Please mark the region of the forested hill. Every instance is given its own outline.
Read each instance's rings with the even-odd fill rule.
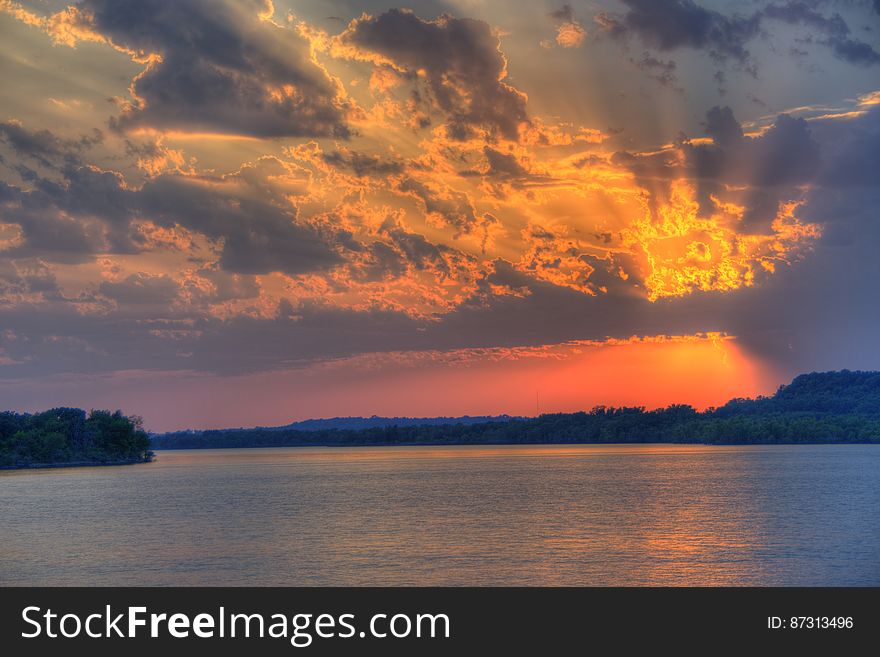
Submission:
[[[8,468],[94,464],[111,464],[145,462],[151,459],[149,438],[141,426],[140,418],[124,416],[120,411],[93,410],[89,413],[77,408],[56,408],[41,413],[27,414],[0,411],[0,468]]]
[[[151,437],[155,449],[296,446],[467,444],[614,443],[679,442],[730,444],[844,442],[880,442],[880,372],[844,372],[813,373],[801,375],[769,397],[731,400],[722,407],[699,412],[687,405],[674,405],[661,409],[597,407],[588,412],[543,415],[536,418],[513,418],[504,422],[483,422],[472,424],[399,425],[354,429],[333,428],[308,431],[293,429],[248,429],[169,433]]]
[[[846,371],[804,374],[797,377],[788,385],[781,386],[773,396],[754,399],[733,399],[715,412],[719,415],[736,414],[761,414],[787,412],[798,412],[816,414],[854,414],[874,418],[880,417],[880,372],[870,371]]]

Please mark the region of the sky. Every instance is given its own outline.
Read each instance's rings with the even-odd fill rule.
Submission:
[[[431,416],[567,412],[605,405],[723,404],[728,398],[768,394],[798,373],[834,369],[880,369],[880,257],[880,1],[622,0],[511,3],[498,0],[411,1],[406,4],[333,0],[80,0],[0,1],[0,392],[4,408],[29,412],[60,405],[116,409],[143,416],[148,430],[284,424],[297,419],[354,415]]]

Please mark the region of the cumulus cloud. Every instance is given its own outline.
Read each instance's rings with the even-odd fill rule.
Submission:
[[[555,40],[558,45],[565,48],[575,48],[581,46],[587,37],[587,33],[579,21],[575,18],[573,9],[570,5],[566,4],[560,8],[549,13],[549,17],[557,24],[557,31]]]
[[[397,184],[397,189],[400,193],[411,196],[419,201],[427,216],[436,220],[442,225],[453,227],[460,234],[467,234],[481,230],[485,231],[486,227],[497,220],[489,213],[478,214],[471,200],[465,192],[440,186],[411,177],[405,177]]]
[[[851,120],[836,121],[832,120],[814,122],[812,130],[821,142],[823,149],[823,163],[816,181],[824,187],[841,190],[876,187],[880,186],[880,178],[877,174],[880,169],[880,105],[872,105],[863,115]]]
[[[706,133],[715,140],[713,144],[700,144],[689,146],[697,177],[705,178],[714,177],[734,183],[746,183],[760,187],[809,182],[817,170],[820,157],[819,146],[812,137],[810,128],[804,119],[781,114],[766,132],[756,137],[745,137],[740,126],[729,108],[714,107],[707,112]]]
[[[141,250],[141,237],[134,229],[135,220],[144,219],[164,228],[184,227],[215,241],[220,251],[220,265],[229,271],[256,274],[278,271],[291,274],[326,269],[341,261],[340,251],[351,237],[347,232],[331,226],[298,220],[295,207],[278,204],[248,177],[248,169],[226,178],[164,174],[149,180],[140,188],[131,188],[118,173],[99,169],[76,160],[68,149],[57,153],[63,162],[63,181],[39,177],[33,178],[33,188],[27,190],[0,181],[0,219],[21,228],[21,242],[5,251],[9,257],[42,257],[61,262],[86,261],[101,252],[135,253]],[[18,126],[20,143],[59,144],[63,141],[46,131],[31,133]],[[38,152],[47,153],[47,145]]]
[[[425,98],[431,107],[447,115],[449,134],[453,139],[465,139],[473,135],[476,127],[512,140],[517,139],[520,124],[528,120],[525,95],[504,81],[507,76],[506,60],[500,49],[498,38],[487,22],[444,15],[434,20],[423,20],[408,10],[392,9],[378,16],[365,15],[354,21],[337,39],[337,54],[367,60],[381,66],[389,66],[417,81],[424,80]]]
[[[880,241],[880,225],[876,220],[876,209],[880,203],[880,179],[876,175],[878,148],[880,144],[880,111],[874,109],[855,119],[815,121],[811,130],[822,150],[821,164],[811,187],[798,211],[803,220],[822,225],[822,237],[814,245],[809,257],[782,270],[764,284],[730,299],[731,305],[716,304],[726,323],[756,355],[791,372],[839,368],[874,369],[880,367],[880,351],[876,339],[876,327],[880,319],[880,308],[871,301],[876,295],[876,282],[880,276],[880,263],[875,254]]]
[[[401,222],[393,217],[388,217],[379,227],[376,234],[377,239],[369,244],[365,249],[367,257],[364,262],[352,270],[354,276],[361,279],[374,280],[396,280],[422,272],[428,272],[434,281],[440,284],[448,282],[459,282],[473,275],[477,267],[475,258],[443,244],[432,243],[424,236],[410,230]]]
[[[260,137],[301,136],[330,136],[344,138],[351,134],[346,119],[348,106],[340,87],[313,58],[308,41],[295,30],[272,22],[273,8],[270,0],[197,0],[175,3],[159,0],[85,0],[49,18],[33,17],[59,42],[73,45],[80,40],[105,41],[147,67],[132,80],[132,99],[113,123],[118,129],[152,128],[162,130],[239,134]]]
[[[585,29],[577,22],[563,23],[557,28],[556,43],[561,46],[567,48],[575,48],[581,46],[585,40],[587,35]]]
[[[106,339],[103,330],[122,332],[154,352],[157,364],[181,357],[204,368],[211,358],[195,359],[212,335],[246,323],[257,334],[281,312],[285,329],[301,327],[306,314],[348,318],[380,308],[406,326],[411,316],[451,309],[480,271],[478,259],[451,246],[436,243],[406,226],[399,211],[376,223],[377,211],[357,199],[360,194],[392,191],[387,178],[405,179],[405,161],[397,156],[360,152],[340,146],[325,152],[314,141],[285,151],[290,159],[264,156],[226,174],[173,170],[159,171],[135,187],[119,173],[86,163],[77,140],[65,140],[49,131],[34,131],[15,123],[13,156],[26,157],[31,151],[44,154],[51,176],[34,171],[25,183],[0,182],[0,309],[39,321],[64,323],[63,340],[34,330],[32,342],[11,345],[8,353],[54,354],[58,368],[70,367],[79,358],[96,358],[95,368],[121,366],[124,340]],[[413,187],[422,209],[435,223],[465,234],[485,227],[493,219],[475,210],[468,196],[434,182],[428,187]],[[84,291],[65,296],[55,280],[58,267],[79,266],[82,278],[73,285]],[[67,322],[68,313],[93,318],[95,333],[76,334],[80,321]],[[138,158],[157,156],[154,145],[137,146],[126,141],[126,153]],[[237,359],[218,369],[251,367]],[[107,357],[95,357],[95,348]]]
[[[441,317],[416,318],[394,309],[349,310],[318,303],[279,304],[270,318],[239,315],[221,321],[209,316],[189,316],[167,305],[163,314],[149,308],[157,300],[178,299],[182,293],[161,276],[125,276],[102,288],[120,308],[115,312],[81,314],[74,303],[0,306],[5,331],[0,342],[9,361],[7,375],[142,368],[190,369],[224,373],[252,371],[371,351],[525,345],[633,335],[691,334],[698,330],[733,333],[748,350],[789,371],[841,367],[880,367],[880,350],[876,346],[877,305],[864,301],[873,298],[878,264],[874,252],[880,240],[873,210],[880,201],[875,164],[880,142],[880,112],[873,108],[855,119],[814,121],[809,135],[822,154],[810,177],[813,187],[797,211],[805,221],[821,223],[825,232],[810,256],[783,268],[762,283],[725,292],[706,291],[650,302],[624,284],[615,261],[590,254],[561,232],[534,226],[528,236],[536,246],[533,265],[496,259],[465,298]],[[445,270],[459,257],[390,219],[376,230],[380,244],[370,251],[377,269],[365,275],[386,280],[411,267]],[[705,124],[722,149],[767,148],[759,145],[742,146],[747,138],[731,114],[722,108],[711,112]],[[22,295],[27,287],[56,290],[51,272],[38,264],[14,267],[7,260],[0,273]],[[572,282],[608,286],[608,294],[587,295],[575,285],[561,285],[551,277],[587,271],[583,265],[567,270],[574,260],[556,262],[560,257],[581,258],[594,270],[588,279],[572,278]],[[845,332],[841,334],[841,317],[847,317]]]
[[[522,232],[522,238],[527,248],[515,266],[520,271],[531,274],[537,280],[549,282],[559,287],[569,288],[591,296],[606,294],[611,290],[618,292],[622,289],[625,279],[620,274],[621,268],[617,257],[613,254],[599,254],[576,238],[572,237],[564,227],[531,223]]]
[[[809,256],[792,262],[758,285],[741,287],[727,292],[708,291],[650,302],[621,290],[618,294],[585,296],[574,289],[539,280],[506,261],[496,261],[494,270],[487,275],[487,284],[527,290],[526,294],[483,297],[484,303],[465,303],[430,330],[435,344],[453,344],[454,338],[475,343],[482,339],[497,345],[540,344],[589,337],[625,336],[626,328],[636,326],[647,334],[691,334],[695,331],[721,331],[737,336],[737,343],[784,375],[813,370],[880,368],[880,351],[876,339],[876,327],[880,319],[880,305],[871,302],[880,273],[880,259],[875,257],[880,240],[880,225],[876,220],[876,209],[880,203],[880,178],[874,175],[880,137],[880,111],[874,109],[855,119],[815,121],[810,131],[822,154],[809,191],[797,211],[803,221],[822,225],[822,237],[812,245]],[[735,134],[727,135],[735,141],[743,139]],[[496,331],[491,341],[487,336],[488,331]]]
[[[196,231],[222,243],[220,265],[229,271],[252,274],[275,272],[297,274],[329,268],[343,259],[334,246],[348,237],[344,232],[297,220],[295,210],[278,207],[261,199],[237,195],[233,192],[200,184],[198,180],[169,176],[164,176],[146,183],[134,196],[132,210],[158,224],[165,226],[180,225]]]
[[[708,214],[717,208],[719,196],[734,200],[746,209],[739,228],[745,232],[767,233],[783,201],[798,199],[801,195],[800,187],[813,181],[819,170],[822,153],[806,120],[783,114],[763,134],[747,137],[729,107],[713,107],[706,113],[705,130],[711,139],[709,143],[684,139],[671,149],[642,155],[620,152],[615,154],[614,161],[634,172],[644,187],[651,189],[661,202],[668,198],[668,181],[684,178],[693,180],[697,187],[702,212]],[[742,191],[725,194],[725,187]]]
[[[18,258],[40,257],[55,262],[73,263],[88,261],[93,255],[105,248],[110,232],[103,219],[87,215],[82,217],[71,216],[67,209],[53,202],[52,197],[55,193],[63,194],[63,187],[46,180],[39,180],[41,188],[28,191],[0,181],[0,219],[6,226],[16,226],[20,232],[18,240],[3,252],[3,256]]]

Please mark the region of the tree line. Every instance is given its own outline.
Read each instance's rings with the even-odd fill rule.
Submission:
[[[0,412],[0,467],[24,467],[49,464],[58,465],[74,463],[115,463],[148,461],[151,457],[149,437],[143,429],[141,418],[126,416],[120,411],[93,410],[89,412],[76,408],[57,408],[38,413]]]
[[[675,404],[661,409],[647,410],[643,407],[596,407],[586,412],[547,414],[534,418],[515,418],[508,421],[471,424],[384,426],[357,430],[331,429],[312,431],[267,428],[174,432],[151,437],[153,448],[167,449],[308,446],[485,444],[610,443],[694,443],[717,444],[826,443],[880,443],[880,372],[843,372],[810,373],[798,376],[771,396],[731,400],[721,407],[698,411],[689,405]]]

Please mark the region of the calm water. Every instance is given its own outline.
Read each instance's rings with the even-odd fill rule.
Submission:
[[[654,446],[307,448],[159,452],[157,462],[148,465],[0,473],[0,584],[282,585],[490,585],[880,585],[880,446],[801,446],[722,447]]]

